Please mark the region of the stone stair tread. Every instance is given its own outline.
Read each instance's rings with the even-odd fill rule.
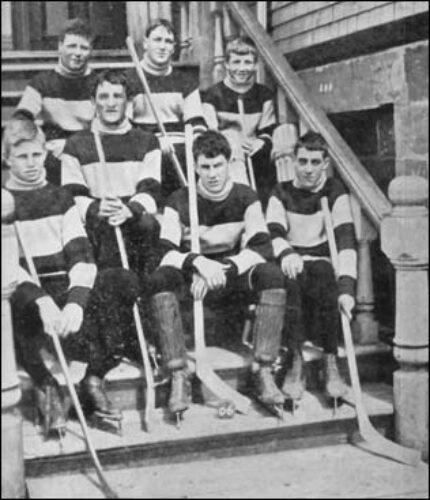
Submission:
[[[355,415],[354,407],[346,403],[339,407],[335,416],[332,415],[332,409],[328,407],[322,394],[307,391],[294,416],[290,412],[286,412],[282,423],[254,402],[247,415],[236,414],[233,419],[219,419],[215,407],[195,404],[186,412],[179,431],[171,421],[166,420],[164,409],[156,408],[156,423],[153,431],[149,434],[142,429],[141,414],[138,410],[124,411],[123,430],[122,436],[91,427],[90,434],[96,449],[103,450],[120,447],[161,443],[171,441],[195,439],[210,436],[216,437],[245,432],[256,433],[263,431],[295,427],[313,423],[349,419],[354,419]],[[52,456],[61,456],[61,451],[57,437],[44,441],[39,428],[25,418],[23,427],[24,441],[24,456],[26,460]],[[390,415],[394,412],[391,399],[392,389],[388,384],[368,384],[363,387],[363,398],[365,406],[371,416]],[[86,447],[78,421],[68,420],[66,436],[63,440],[63,454],[84,452]]]

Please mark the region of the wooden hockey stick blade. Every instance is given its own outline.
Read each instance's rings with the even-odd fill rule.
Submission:
[[[204,330],[203,307],[202,301],[194,300],[194,314],[195,344],[196,350],[195,352],[196,374],[202,382],[215,396],[221,400],[229,400],[233,402],[237,411],[244,414],[248,413],[251,403],[249,399],[232,388],[221,379],[214,371],[211,366],[206,354],[206,350],[204,338]]]
[[[365,442],[362,447],[367,450],[375,454],[380,455],[411,466],[417,466],[421,459],[419,450],[408,448],[400,445],[383,437],[373,426],[370,421],[363,404],[361,390],[353,345],[351,332],[348,318],[345,313],[342,313],[342,327],[344,338],[348,364],[351,380],[360,435]]]
[[[138,335],[138,339],[143,359],[146,386],[145,393],[145,400],[144,423],[148,434],[152,430],[156,420],[155,415],[155,385],[151,366],[146,342],[144,337],[142,325],[137,303],[135,303],[133,307],[133,312],[136,328]]]

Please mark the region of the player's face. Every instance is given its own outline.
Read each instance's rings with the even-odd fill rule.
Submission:
[[[143,45],[145,53],[145,57],[148,58],[151,63],[157,66],[164,66],[169,62],[174,52],[175,46],[174,34],[170,32],[163,26],[159,26],[152,31],[144,40]]]
[[[321,181],[324,173],[328,166],[328,158],[324,158],[323,151],[312,151],[301,147],[298,150],[294,165],[295,165],[295,173],[301,187],[305,189],[311,190],[317,187]]]
[[[79,35],[66,34],[63,42],[59,42],[59,52],[61,61],[64,66],[71,71],[79,71],[86,67],[91,53],[91,44],[89,40]]]
[[[127,101],[126,93],[122,84],[113,84],[107,81],[103,81],[97,88],[95,99],[95,103],[96,113],[102,124],[109,126],[116,125],[122,122],[125,117]]]
[[[255,74],[257,65],[254,54],[237,54],[231,53],[229,59],[225,64],[227,72],[230,78],[234,83],[241,84],[246,84],[251,81]]]
[[[221,154],[213,158],[209,158],[204,155],[200,154],[197,158],[196,170],[205,189],[214,194],[219,193],[223,190],[226,185],[229,176],[228,169],[228,160]]]
[[[32,140],[28,141],[23,141],[17,145],[11,147],[10,155],[7,161],[10,166],[12,173],[19,179],[23,181],[30,182],[36,181],[39,177],[44,167],[44,163],[46,155],[44,144],[36,140]]]

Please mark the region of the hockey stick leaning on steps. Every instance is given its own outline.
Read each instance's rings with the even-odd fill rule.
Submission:
[[[420,451],[405,447],[391,441],[383,437],[373,426],[370,421],[363,404],[362,395],[351,332],[350,325],[350,321],[345,312],[341,311],[341,315],[342,327],[349,370],[351,380],[360,435],[365,442],[364,448],[372,453],[390,458],[399,462],[414,466],[418,465],[420,461]],[[328,241],[332,263],[337,277],[338,274],[339,264],[333,225],[327,197],[321,197],[321,204]]]
[[[132,38],[129,35],[126,39],[126,44],[135,67],[138,76],[144,88],[145,94],[160,131],[165,140],[169,142],[169,155],[183,187],[187,185],[187,181],[181,167],[175,151],[174,147],[171,143],[166,131],[164,125],[159,116],[156,108],[154,104],[150,89],[144,72],[139,61]]]
[[[221,400],[229,400],[233,402],[237,411],[245,414],[249,411],[250,400],[227,385],[214,371],[211,366],[207,355],[204,334],[204,318],[203,301],[194,299],[193,304],[196,374],[202,382],[215,396]],[[187,167],[190,218],[191,238],[191,251],[194,253],[200,253],[199,228],[196,187],[192,147],[193,137],[191,125],[185,125],[185,132],[186,159]]]
[[[242,333],[242,344],[252,349],[252,343],[250,343],[249,338],[251,332],[253,320],[251,316],[255,315],[256,308],[256,304],[250,304],[248,307],[248,314],[245,320]],[[252,160],[249,154],[245,153],[245,161],[248,173],[249,180],[251,188],[256,192],[256,184]],[[241,125],[242,133],[242,141],[246,137],[245,130],[245,118],[243,98],[239,97],[237,101],[238,108]]]
[[[87,424],[72,380],[69,371],[60,341],[56,332],[53,332],[52,337],[56,353],[62,369],[74,406],[76,412],[83,432],[88,450],[89,451],[95,467],[97,475],[100,481],[102,490],[106,498],[120,498],[109,485],[105,477],[100,463],[94,447],[90,438]],[[32,278],[38,286],[41,286],[40,281],[35,268],[33,260],[23,239],[20,222],[15,221],[14,225],[17,235],[19,241]]]
[[[144,422],[147,432],[150,432],[155,419],[155,384],[149,357],[148,347],[145,338],[137,301],[133,306],[133,315],[136,328],[139,345],[143,361],[146,387],[145,392],[145,401]],[[130,269],[122,232],[120,226],[114,226],[114,230],[121,259],[122,267],[127,270]],[[99,133],[93,131],[94,138],[99,159],[105,170],[106,161]]]

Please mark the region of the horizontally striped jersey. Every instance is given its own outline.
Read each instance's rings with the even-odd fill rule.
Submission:
[[[78,131],[89,128],[94,115],[94,107],[91,101],[91,89],[95,76],[92,72],[83,76],[73,77],[62,75],[56,70],[49,70],[36,75],[28,84],[16,110],[28,110],[35,118],[43,121],[43,128],[48,141],[54,139],[63,139]]]
[[[271,194],[266,213],[266,219],[271,235],[275,256],[281,260],[285,256],[291,253],[297,253],[302,256],[304,260],[319,259],[330,259],[330,254],[321,205],[321,198],[327,196],[334,228],[336,243],[339,254],[339,276],[338,285],[340,294],[347,293],[354,296],[354,292],[357,270],[356,239],[350,204],[349,196],[344,186],[338,179],[331,177],[326,180],[321,189],[315,192],[295,187],[294,180],[280,183],[276,185]]]
[[[231,188],[226,197],[220,201],[211,200],[204,196],[198,184],[198,201],[199,235],[201,253],[209,258],[233,264],[239,275],[244,273],[257,264],[265,262],[273,257],[270,238],[259,201],[254,191],[248,187],[241,184],[231,183]],[[160,266],[167,265],[186,270],[192,268],[193,261],[198,255],[191,252],[191,240],[188,192],[188,188],[181,188],[170,196],[165,207],[160,235],[160,242],[164,252]]]
[[[203,116],[198,85],[194,75],[185,69],[173,67],[171,73],[167,75],[155,75],[144,71],[151,92],[151,96],[159,117],[173,143],[184,142],[184,130],[185,124],[192,124],[194,133],[202,132],[207,129]],[[160,135],[158,125],[147,98],[144,93],[142,84],[138,78],[134,68],[125,73],[131,89],[132,111],[131,122],[143,129]]]
[[[127,204],[133,214],[139,215],[143,212],[156,213],[160,197],[161,159],[161,153],[158,140],[154,135],[129,126],[125,133],[100,134],[101,144],[105,156],[106,164],[102,162],[99,156],[93,132],[89,131],[81,131],[68,139],[62,157],[62,183],[73,195],[81,213],[82,221],[86,220],[89,208],[92,203],[95,211],[90,213],[98,213],[95,207],[99,205],[100,199],[108,195],[118,196]]]
[[[269,88],[263,85],[256,83],[245,93],[236,92],[222,81],[201,92],[201,98],[205,119],[209,128],[219,130],[227,137],[232,145],[233,151],[236,143],[242,144],[240,138],[242,134],[249,138],[259,138],[271,145],[273,131],[276,126],[276,120],[274,108],[273,94]],[[238,99],[243,100],[243,123],[238,104]]]
[[[34,263],[38,276],[42,278],[46,276],[64,273],[68,276],[67,303],[73,302],[85,307],[90,291],[93,286],[97,271],[94,261],[91,247],[77,209],[72,197],[68,191],[60,187],[48,183],[43,187],[32,190],[25,190],[9,189],[14,198],[16,219],[20,225],[23,242]],[[47,293],[38,286],[30,275],[26,261],[21,251],[19,273],[16,294],[17,299],[24,304],[31,302]]]

